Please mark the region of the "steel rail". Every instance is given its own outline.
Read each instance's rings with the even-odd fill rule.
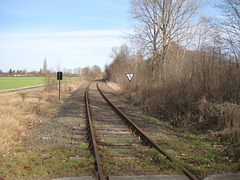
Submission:
[[[198,180],[198,179],[195,175],[190,172],[184,167],[175,159],[162,148],[156,143],[152,140],[133,122],[118,108],[109,100],[100,88],[98,83],[97,82],[97,87],[99,91],[104,98],[110,106],[114,109],[116,113],[120,115],[123,120],[128,124],[129,128],[139,136],[142,140],[144,142],[151,147],[153,147],[155,148],[163,154],[170,160],[178,165],[182,170],[185,174],[189,178],[193,180]]]
[[[100,158],[98,152],[98,147],[96,142],[96,138],[95,129],[92,123],[92,120],[90,112],[89,94],[89,88],[91,84],[93,81],[87,86],[85,93],[86,112],[87,114],[87,126],[89,138],[88,137],[89,143],[90,141],[89,147],[92,151],[93,154],[95,158],[95,161],[96,169],[98,173],[97,175],[99,180],[104,180],[105,178],[103,174],[103,170],[100,162]]]

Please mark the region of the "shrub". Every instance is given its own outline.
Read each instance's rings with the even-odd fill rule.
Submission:
[[[239,142],[239,121],[237,104],[239,103],[240,91],[240,70],[237,64],[227,60],[224,56],[216,55],[211,50],[211,48],[205,51],[192,51],[184,49],[176,45],[171,47],[161,72],[158,74],[153,74],[151,68],[151,58],[144,61],[142,57],[138,55],[130,56],[131,55],[120,56],[122,53],[116,55],[113,63],[107,67],[107,79],[119,84],[123,90],[122,92],[128,92],[128,81],[123,70],[127,71],[131,70],[135,75],[132,81],[132,99],[134,103],[147,112],[156,117],[163,118],[179,128],[196,132],[208,132],[208,130],[219,131],[228,136],[230,141],[235,142]]]

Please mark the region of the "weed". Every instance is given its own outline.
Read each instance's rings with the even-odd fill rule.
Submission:
[[[216,157],[218,153],[219,152],[215,150],[211,150],[213,151],[210,151],[204,154],[203,157],[208,159],[212,159]]]
[[[194,174],[198,174],[199,171],[198,168],[191,164],[181,164],[186,168],[190,171],[190,172]]]
[[[132,142],[132,139],[128,138],[130,139],[125,139],[125,142]],[[141,142],[143,141],[141,140],[140,138]]]
[[[74,145],[73,148],[76,149],[80,149],[86,147],[88,147],[88,143],[82,142],[80,143],[82,144]]]
[[[73,152],[67,149],[59,149],[56,147],[45,147],[47,148],[30,149],[27,151],[22,151],[18,148],[10,154],[0,159],[1,164],[0,165],[1,172],[0,177],[5,179],[18,178],[23,178],[37,177],[42,178],[58,176],[65,176],[69,174],[69,173],[73,173],[81,175],[86,175],[90,173],[89,169],[94,169],[94,159],[90,158],[86,161],[72,160],[68,157],[75,156],[75,152]]]
[[[113,143],[117,141],[116,140],[115,138],[108,137],[104,140],[107,142]]]
[[[116,157],[120,157],[121,155],[121,154],[115,151],[112,151],[108,152],[110,156]]]
[[[155,149],[150,149],[149,152],[150,155],[153,156],[156,161],[160,163],[164,164],[164,166],[168,169],[173,167],[172,161],[171,163],[169,160],[165,157],[167,156],[165,156],[161,153]]]
[[[81,154],[83,155],[81,156],[87,156],[87,157],[91,155],[91,153],[88,149],[87,151],[83,151]]]
[[[150,116],[150,121],[152,121],[156,123],[157,124],[161,123],[160,122],[158,119],[151,117]]]
[[[75,156],[75,152],[68,149],[64,149],[66,150],[63,150],[62,154],[63,152],[67,157],[71,157]]]
[[[147,158],[145,158],[142,160],[140,165],[142,166],[146,166],[151,163],[151,158],[149,157]]]
[[[193,140],[192,143],[193,146],[197,146],[198,148],[205,149],[209,149],[210,148],[210,144],[206,142],[205,142],[201,139],[198,138],[198,139]]]

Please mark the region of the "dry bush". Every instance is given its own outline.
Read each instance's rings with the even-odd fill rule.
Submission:
[[[240,105],[234,104],[227,102],[219,104],[210,103],[206,101],[205,102],[200,104],[199,107],[200,113],[199,122],[200,126],[204,124],[203,128],[210,131],[213,136],[220,136],[224,137],[228,140],[233,143],[238,144],[240,143]]]
[[[56,78],[57,77],[47,76],[45,78],[45,85],[46,83],[45,88],[47,91],[56,90],[58,87],[58,83],[56,82],[58,82]]]
[[[240,84],[239,80],[240,70],[234,63],[224,60],[213,61],[209,55],[205,55],[204,59],[197,52],[184,52],[184,58],[170,57],[164,67],[165,71],[161,74],[160,81],[154,81],[144,80],[141,89],[138,93],[141,98],[139,100],[142,107],[151,114],[159,117],[163,116],[174,125],[178,127],[196,132],[207,132],[207,130],[217,130],[230,141],[236,143],[240,143],[239,127],[240,127],[239,121],[238,108],[234,103],[239,103],[239,90]],[[198,104],[204,99],[216,105],[210,108],[202,110]],[[222,107],[229,105],[225,109]],[[218,114],[220,110],[222,113]]]
[[[79,87],[82,82],[75,82],[73,83],[69,83],[62,85],[61,101],[58,100],[58,91],[53,89],[49,90],[44,89],[42,90],[38,90],[30,92],[13,93],[7,94],[1,94],[0,96],[1,100],[0,105],[0,155],[8,151],[11,146],[18,141],[21,135],[25,135],[28,131],[28,127],[31,127],[37,124],[45,121],[55,115],[60,108],[66,98],[71,95],[71,92],[75,91]]]
[[[114,59],[113,63],[108,66],[105,67],[106,75],[106,80],[116,82],[123,90],[128,89],[128,80],[126,76],[126,73],[135,73],[136,76],[137,71],[135,70],[136,60],[131,58],[128,46],[124,45],[121,46],[121,47],[117,49],[118,48],[113,49],[113,55],[112,55]],[[135,80],[133,79],[132,83],[135,84],[134,82]]]
[[[227,101],[235,103],[239,103],[239,91],[240,83],[239,81],[240,69],[236,67],[236,64],[230,62],[225,60],[213,61],[211,56],[207,56],[206,54],[203,60],[198,52],[194,52],[190,51],[182,50],[176,58],[174,55],[169,56],[165,64],[164,68],[164,72],[156,79],[151,80],[151,77],[146,74],[141,87],[142,87],[141,94],[146,99],[155,99],[154,95],[160,100],[158,103],[170,106],[173,106],[173,111],[175,110],[174,106],[178,106],[179,110],[184,112],[183,106],[189,104],[187,111],[191,110],[192,105],[198,101],[205,96],[206,98],[216,102],[223,102]],[[182,57],[179,56],[182,54]]]
[[[210,47],[200,50],[191,51],[173,44],[170,48],[169,52],[164,63],[164,67],[161,67],[162,71],[158,74],[152,75],[152,62],[151,58],[146,60],[124,53],[120,50],[115,56],[113,63],[107,67],[106,71],[107,79],[116,83],[122,88],[122,92],[128,93],[128,81],[124,74],[128,71],[134,72],[135,75],[132,81],[132,99],[135,104],[153,116],[159,117],[169,121],[180,129],[191,130],[197,133],[207,132],[207,130],[214,130],[223,122],[227,122],[227,116],[224,121],[214,116],[207,116],[200,108],[199,104],[204,99],[208,102],[219,105],[228,102],[232,104],[239,104],[240,90],[240,69],[238,64],[232,62],[219,52],[216,52],[214,47]],[[227,123],[223,123],[223,131],[227,134],[235,133],[233,141],[238,142],[237,135],[240,126],[230,127]],[[230,109],[226,111],[229,113]],[[231,137],[229,140],[232,141]]]

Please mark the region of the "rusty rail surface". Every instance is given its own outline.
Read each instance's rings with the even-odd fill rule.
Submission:
[[[87,86],[85,93],[86,112],[87,114],[87,127],[88,133],[89,147],[91,150],[95,158],[95,163],[98,179],[101,180],[105,179],[104,175],[103,174],[103,170],[100,162],[100,158],[98,152],[98,147],[96,141],[96,136],[93,124],[92,125],[92,121],[90,111],[89,94],[89,88],[91,84],[93,81]]]
[[[198,180],[198,178],[184,167],[174,158],[169,154],[162,148],[156,143],[152,140],[134,123],[118,108],[109,100],[100,88],[98,83],[97,82],[97,87],[99,91],[104,98],[107,102],[122,119],[127,123],[130,129],[134,132],[141,138],[143,142],[151,147],[153,147],[155,148],[163,154],[170,160],[175,163],[180,167],[187,177],[193,180]]]

